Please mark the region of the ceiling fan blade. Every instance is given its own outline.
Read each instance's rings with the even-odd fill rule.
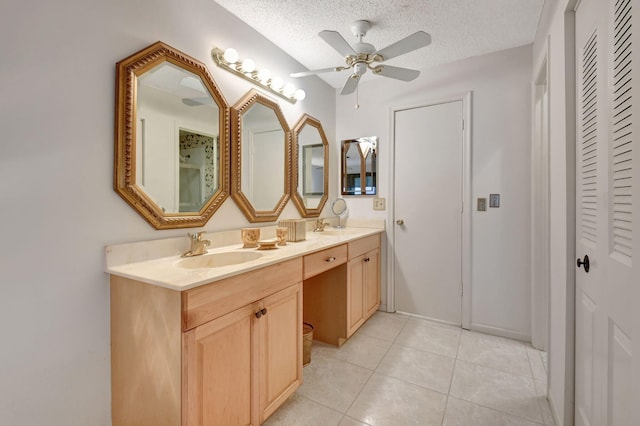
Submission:
[[[359,75],[355,74],[351,74],[347,79],[340,94],[343,95],[349,94],[354,92],[357,88],[360,77]]]
[[[322,31],[317,34],[327,43],[337,51],[344,57],[351,55],[355,55],[356,53],[346,40],[343,38],[341,34],[335,31],[327,30]]]
[[[391,78],[404,81],[411,81],[419,76],[420,72],[416,70],[385,65],[380,65],[373,70],[374,74],[380,75]]]
[[[418,31],[380,50],[376,53],[381,56],[383,61],[399,56],[412,51],[426,46],[431,43],[431,36],[427,33],[422,31]]]
[[[342,71],[342,68],[338,67],[330,67],[332,68],[327,68],[302,72],[294,73],[290,74],[290,77],[292,77],[296,78],[309,76],[318,74],[323,73],[335,71]]]

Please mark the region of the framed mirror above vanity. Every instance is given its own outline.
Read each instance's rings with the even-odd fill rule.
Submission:
[[[292,198],[302,217],[318,217],[327,201],[328,193],[328,174],[329,164],[328,142],[320,121],[310,116],[305,114],[293,128],[293,142],[292,187]]]
[[[231,179],[231,196],[246,217],[251,222],[275,222],[290,198],[292,149],[291,132],[279,106],[275,101],[252,89],[231,109],[232,134],[231,145],[232,168]]]
[[[156,229],[199,227],[204,225],[229,195],[229,151],[227,142],[229,131],[229,107],[205,66],[189,56],[161,42],[158,42],[116,63],[116,106],[114,176],[114,190]]]
[[[372,136],[343,140],[341,148],[341,195],[375,195],[377,192],[377,159],[378,137]]]

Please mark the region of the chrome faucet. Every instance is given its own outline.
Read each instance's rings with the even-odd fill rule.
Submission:
[[[324,231],[324,229],[328,224],[321,218],[320,218],[316,220],[316,226],[313,232],[320,232]]]
[[[210,245],[211,241],[202,239],[204,232],[198,232],[194,233],[188,233],[190,241],[190,249],[186,252],[181,255],[181,257],[186,257],[197,256],[202,255],[206,253],[206,247]]]

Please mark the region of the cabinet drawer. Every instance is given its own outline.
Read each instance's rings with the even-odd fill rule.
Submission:
[[[342,264],[346,263],[347,259],[347,244],[342,244],[344,245],[337,246],[308,255],[304,256],[304,279],[306,279]]]
[[[351,242],[350,241],[348,247],[349,253],[349,259],[352,259],[365,253],[380,247],[380,234],[376,234],[371,236],[362,238]]]
[[[263,298],[292,285],[302,281],[302,262],[301,258],[296,258],[218,281],[186,291],[182,295],[182,314],[183,331],[191,329]]]

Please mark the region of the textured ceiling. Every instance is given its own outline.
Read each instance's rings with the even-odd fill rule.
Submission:
[[[324,29],[338,31],[352,45],[356,40],[349,28],[355,20],[366,19],[373,25],[363,40],[374,45],[378,50],[421,29],[431,34],[432,42],[429,46],[388,61],[389,65],[411,68],[421,70],[432,66],[527,44],[533,42],[544,0],[304,0],[214,0],[270,40],[310,70],[344,65],[344,59],[317,35]],[[334,87],[342,87],[347,76],[347,71],[339,73],[320,74],[322,78]],[[366,78],[384,78],[367,73]]]
[[[533,41],[544,0],[305,0],[214,0],[219,4],[245,22],[310,70],[344,65],[344,59],[318,36],[318,32],[326,29],[338,31],[352,45],[356,40],[349,29],[352,22],[360,19],[369,20],[373,24],[364,41],[373,44],[378,50],[418,30],[426,31],[432,38],[432,45],[387,61],[389,65],[411,68],[420,70],[436,65],[527,44]],[[342,87],[348,74],[345,72],[322,74],[322,78],[334,87]],[[367,73],[364,78],[384,78]],[[240,52],[241,57],[251,56],[249,52]],[[302,69],[290,72],[306,71]]]

